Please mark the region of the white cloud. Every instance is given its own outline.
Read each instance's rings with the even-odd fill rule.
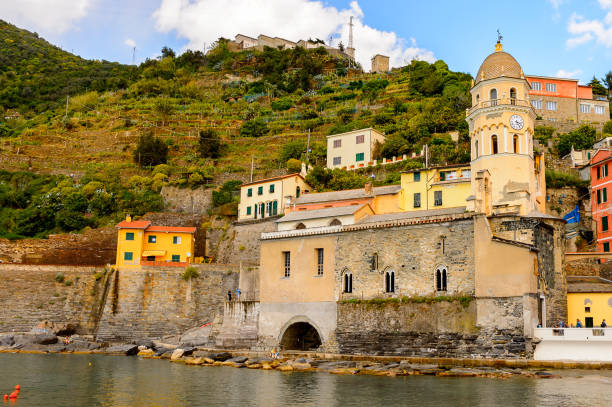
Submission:
[[[86,16],[88,11],[95,0],[2,0],[0,3],[0,14],[1,18],[19,27],[41,32],[45,34],[60,34],[74,27],[74,23]]]
[[[568,26],[568,32],[575,36],[566,40],[566,45],[570,48],[589,42],[594,39],[598,43],[603,45],[608,48],[612,47],[612,0],[598,0],[601,8],[606,14],[603,20],[594,19],[592,20],[587,20],[581,16],[574,13],[570,18]]]
[[[578,69],[573,71],[568,71],[561,69],[556,72],[555,77],[562,78],[575,78],[582,74],[582,70]]]
[[[560,5],[564,3],[566,1],[564,0],[548,0],[549,4],[550,2],[554,8],[557,9],[561,6]]]
[[[133,40],[128,38],[128,39],[125,40],[124,44],[131,48],[137,47],[136,46],[136,42]]]
[[[234,0],[230,2],[223,0],[162,0],[160,7],[153,14],[157,29],[162,32],[175,31],[178,36],[185,38],[189,41],[187,48],[202,49],[205,42],[208,46],[219,37],[233,38],[238,33],[250,36],[262,34],[281,37],[294,41],[301,39],[318,38],[328,41],[330,35],[334,36],[334,47],[341,40],[346,47],[349,35],[348,24],[350,16],[354,17],[353,35],[357,61],[368,71],[370,64],[370,58],[376,54],[389,55],[391,66],[401,66],[412,59],[418,59],[434,62],[435,58],[432,51],[418,47],[415,40],[407,41],[399,37],[393,32],[381,31],[363,23],[363,13],[357,1],[352,1],[347,9],[338,9],[323,2],[310,0]]]

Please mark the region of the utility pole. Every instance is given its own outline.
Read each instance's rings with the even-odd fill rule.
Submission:
[[[132,65],[135,65],[135,56],[136,48],[134,45],[133,50],[132,61]]]
[[[309,161],[310,143],[310,141],[311,131],[309,127],[308,132],[307,146],[306,155],[306,164],[308,170]]]
[[[253,178],[254,164],[254,156],[252,156],[251,165],[250,182],[253,182]]]

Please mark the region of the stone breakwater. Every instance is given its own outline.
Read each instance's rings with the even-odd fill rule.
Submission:
[[[343,375],[364,375],[393,377],[426,375],[444,377],[480,377],[504,379],[522,377],[546,379],[564,377],[563,369],[612,369],[612,363],[538,361],[523,359],[470,359],[376,356],[331,354],[312,352],[282,352],[276,357],[260,352],[237,351],[229,352],[217,349],[210,349],[195,347],[186,347],[180,348],[173,344],[168,344],[156,341],[144,340],[128,344],[113,344],[94,342],[78,336],[72,336],[70,341],[64,341],[69,337],[60,337],[50,334],[27,333],[29,334],[8,334],[0,335],[0,353],[49,353],[100,354],[130,356],[136,356],[149,359],[158,359],[198,367],[216,367],[221,366],[252,369],[275,370],[286,373],[315,372]]]

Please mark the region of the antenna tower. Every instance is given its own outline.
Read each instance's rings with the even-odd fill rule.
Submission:
[[[133,50],[132,61],[132,65],[135,65],[135,56],[136,48],[134,45]]]
[[[353,25],[352,20],[353,22],[353,16],[350,17],[349,28],[349,35],[348,48],[353,48]]]

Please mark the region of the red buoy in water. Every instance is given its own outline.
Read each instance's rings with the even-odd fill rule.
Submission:
[[[15,390],[19,391],[20,389],[20,385],[18,384],[16,385],[15,386]]]
[[[19,393],[18,391],[15,391],[13,392],[9,395],[10,400],[11,399],[15,399],[17,398]]]
[[[5,401],[9,399],[9,395],[8,394],[4,394],[3,399]]]

